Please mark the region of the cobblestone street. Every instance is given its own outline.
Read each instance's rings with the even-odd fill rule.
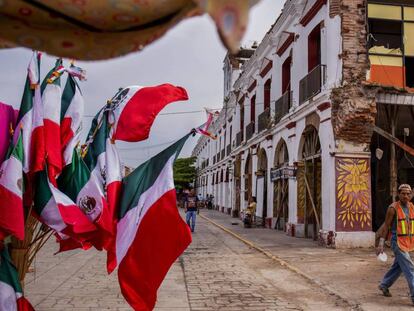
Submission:
[[[329,294],[314,286],[305,279],[271,260],[200,217],[198,217],[196,231],[193,236],[193,243],[173,266],[160,289],[156,309],[160,311],[173,310],[177,311],[196,310],[346,310],[351,307],[340,299]],[[52,241],[40,253],[35,264],[35,272],[27,275],[26,282],[26,294],[36,309],[48,311],[55,310],[131,310],[120,293],[116,272],[109,276],[105,272],[105,254],[92,250],[67,252],[53,256],[56,246]]]
[[[192,310],[344,310],[349,309],[349,305],[313,287],[310,283],[262,255],[199,217],[196,231],[193,236],[193,243],[182,257],[190,305]]]

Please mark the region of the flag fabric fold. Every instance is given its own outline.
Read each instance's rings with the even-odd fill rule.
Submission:
[[[0,310],[5,311],[34,311],[34,309],[29,302],[23,295],[22,287],[21,286],[16,269],[12,262],[6,246],[1,250],[0,259]]]
[[[49,177],[52,183],[55,183],[55,180],[61,171],[62,167],[61,129],[60,127],[61,109],[61,100],[62,94],[60,82],[60,74],[59,69],[62,68],[62,59],[57,59],[55,66],[46,76],[42,83],[41,89],[42,91],[43,115],[44,133],[47,169]],[[55,80],[51,80],[52,76]]]
[[[188,227],[179,214],[176,204],[176,196],[173,179],[173,164],[189,135],[188,135],[141,165],[123,180],[122,200],[118,215],[116,242],[116,261],[118,265],[118,277],[122,293],[130,305],[136,310],[152,310],[155,304],[158,289],[170,267],[191,242],[191,234]]]
[[[43,129],[43,111],[40,87],[40,67],[41,53],[37,52],[34,52],[28,67],[28,72],[25,84],[17,121],[17,128],[22,130],[25,159],[23,165],[24,172],[32,174],[35,172],[43,170],[45,158],[45,145]],[[14,141],[17,141],[20,131],[15,131]]]
[[[8,158],[4,161],[0,167],[0,230],[8,234],[15,235],[18,239],[23,240],[25,231],[24,226],[23,192],[23,171],[24,153],[22,141],[22,135],[20,135],[15,146],[10,146]]]
[[[144,140],[148,138],[152,124],[160,111],[167,105],[172,102],[189,99],[187,93],[184,88],[167,84],[164,84],[151,87],[131,86],[120,90],[110,101],[115,120],[114,129],[112,139],[130,142],[135,142]]]
[[[36,181],[36,189],[34,197],[34,211],[38,216],[40,221],[55,231],[59,241],[63,241],[63,244],[70,240],[71,245],[75,245],[70,239],[77,241],[77,247],[82,247],[85,242],[85,248],[90,248],[90,243],[88,242],[91,232],[97,230],[95,226],[71,199],[62,192],[48,180],[47,172],[43,171],[38,173]]]
[[[84,109],[84,102],[82,94],[78,85],[73,76],[69,74],[62,95],[61,118],[60,117],[61,125],[61,145],[63,157],[63,167],[71,163],[73,151],[78,143],[80,138],[82,121]]]

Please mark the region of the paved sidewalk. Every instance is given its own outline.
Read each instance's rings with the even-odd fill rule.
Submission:
[[[260,228],[244,228],[242,222],[238,219],[217,211],[207,210],[202,210],[200,214],[207,217],[257,246],[264,249],[282,260],[287,262],[289,266],[310,277],[315,283],[346,300],[356,307],[363,310],[413,310],[409,296],[408,287],[405,279],[402,275],[390,290],[394,296],[390,298],[380,295],[378,288],[379,282],[384,274],[391,265],[393,260],[391,249],[386,250],[389,259],[387,263],[382,263],[377,260],[374,249],[330,249],[318,246],[316,242],[308,239],[289,237],[283,232],[275,230]]]
[[[37,311],[90,311],[107,310],[128,311],[133,309],[127,303],[120,292],[116,270],[111,275],[107,275],[105,263],[106,259],[106,253],[91,249],[87,251],[75,250],[53,255],[57,250],[57,244],[51,239],[41,250],[35,260],[34,266],[35,272],[27,274],[25,282],[25,295]],[[178,259],[168,273],[158,292],[158,299],[155,311],[190,311],[182,267]]]

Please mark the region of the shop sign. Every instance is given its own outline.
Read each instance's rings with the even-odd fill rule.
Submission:
[[[284,166],[286,167],[276,168],[272,168],[270,171],[271,182],[272,181],[276,181],[280,179],[295,179],[296,177],[296,167],[292,166]]]

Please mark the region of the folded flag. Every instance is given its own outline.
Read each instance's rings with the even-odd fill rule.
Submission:
[[[188,96],[186,90],[181,87],[174,86],[170,84],[162,84],[162,85],[150,87],[132,86],[122,89],[111,99],[111,109],[114,113],[115,121],[112,139],[131,142],[137,142],[147,139],[149,135],[151,127],[158,113],[168,104],[175,101],[187,100]]]
[[[12,262],[6,247],[4,247],[1,252],[0,257],[0,310],[5,311],[34,311],[34,309],[29,302],[23,295],[22,287],[19,280],[17,271],[15,267]]]
[[[4,161],[0,167],[0,230],[8,234],[12,234],[22,241],[24,238],[24,216],[22,192],[23,190],[23,171],[24,153],[22,139],[22,135],[20,135],[15,146],[10,146],[8,158]]]
[[[68,196],[75,203],[91,222],[97,226],[97,230],[88,240],[98,249],[102,249],[107,244],[106,240],[110,238],[111,227],[105,228],[106,222],[101,223],[107,209],[106,199],[99,181],[95,174],[91,174],[88,168],[76,150],[73,153],[73,158],[70,164],[65,167],[57,180],[59,190]]]
[[[38,216],[41,221],[52,229],[57,233],[59,239],[63,241],[68,240],[69,237],[79,242],[79,246],[84,242],[88,240],[90,233],[96,230],[95,226],[71,199],[53,185],[48,179],[46,172],[44,171],[38,173],[36,183],[36,189],[34,199],[34,211]]]
[[[63,167],[71,163],[74,150],[80,139],[81,129],[84,107],[84,102],[82,94],[77,83],[72,75],[68,75],[65,87],[62,94],[61,117],[60,116],[61,128],[61,145],[63,157]]]
[[[57,70],[62,67],[62,59],[57,59],[55,66],[46,76],[41,85],[43,109],[44,137],[45,141],[47,169],[49,177],[52,183],[55,183],[55,179],[59,174],[62,168],[61,135],[60,123],[61,113],[61,100],[62,94],[60,82],[60,76],[52,81],[50,79],[57,75]]]
[[[186,136],[138,167],[129,175],[123,179],[123,186],[121,206],[118,212],[118,217],[116,243],[116,260],[119,266],[118,275],[121,290],[128,303],[136,310],[152,310],[156,301],[157,291],[170,267],[191,242],[191,234],[189,228],[179,215],[176,204],[176,195],[173,178],[173,164],[189,135]]]
[[[94,179],[98,181],[102,191],[105,195],[107,202],[107,208],[102,210],[102,214],[99,219],[99,225],[114,234],[115,228],[115,212],[118,207],[119,200],[122,182],[121,169],[121,165],[117,149],[114,143],[110,138],[112,127],[108,120],[110,111],[102,109],[94,119],[88,136],[87,149],[86,153],[84,157],[84,161]]]
[[[37,52],[34,52],[28,67],[28,72],[24,89],[23,95],[17,120],[17,124],[16,128],[21,128],[23,137],[23,143],[25,158],[23,165],[24,173],[33,173],[44,169],[45,157],[45,145],[43,129],[43,109],[41,99],[40,84],[40,65],[41,53]],[[20,134],[19,131],[15,131],[15,140],[16,142]]]

